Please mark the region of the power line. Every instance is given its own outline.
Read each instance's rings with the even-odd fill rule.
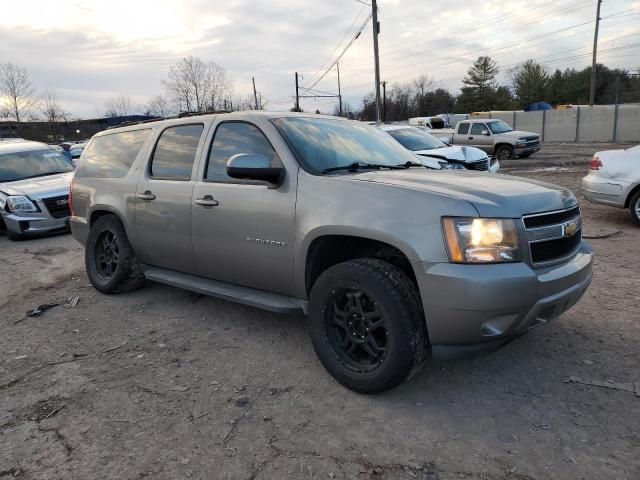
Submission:
[[[372,17],[372,13],[370,13],[360,27],[357,32],[345,47],[340,54],[321,76],[311,85],[308,87],[302,87],[305,89],[309,89],[314,87],[320,82],[342,57],[350,47],[360,35]]]
[[[325,66],[330,60],[334,54],[338,49],[356,23],[358,19],[366,7],[364,6],[360,8],[358,13],[351,24],[345,32],[333,50],[318,69],[311,77],[310,81],[312,81],[317,75]]]

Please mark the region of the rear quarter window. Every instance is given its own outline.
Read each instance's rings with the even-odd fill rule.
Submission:
[[[469,123],[460,123],[458,129],[458,133],[461,134],[467,134],[469,131]]]
[[[152,129],[143,129],[103,135],[93,138],[89,145],[84,151],[78,165],[75,176],[81,178],[122,178],[128,173],[135,159],[149,137]]]

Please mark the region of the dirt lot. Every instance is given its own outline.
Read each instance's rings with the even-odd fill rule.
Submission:
[[[632,225],[628,212],[582,202],[586,234],[623,232],[615,237],[590,241],[597,255],[593,283],[582,301],[559,319],[532,332],[487,357],[449,363],[431,362],[414,380],[390,392],[375,396],[360,396],[341,387],[321,367],[306,336],[303,317],[285,317],[154,284],[130,295],[104,296],[88,286],[81,248],[67,235],[15,243],[0,239],[0,478],[47,479],[138,478],[303,479],[450,479],[454,478],[571,479],[640,479],[640,398],[631,392],[567,382],[568,377],[629,383],[640,382],[640,228]],[[591,154],[601,146],[549,145],[531,159],[505,162],[505,172],[562,184],[576,192]],[[79,296],[76,308],[54,307],[38,317],[25,318],[25,312],[43,303],[60,302]]]

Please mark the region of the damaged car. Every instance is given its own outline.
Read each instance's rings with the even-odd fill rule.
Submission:
[[[428,167],[438,169],[464,170],[487,171],[491,173],[498,173],[500,165],[497,159],[488,157],[487,153],[477,148],[465,146],[451,146],[418,127],[403,125],[383,125],[379,127],[391,136],[404,147],[425,160],[434,159],[436,166],[427,165]]]
[[[68,230],[70,213],[69,202],[69,193],[74,167],[72,163],[55,150],[45,144],[31,141],[0,142],[0,229],[4,230],[9,239],[15,240],[38,234],[53,233]]]

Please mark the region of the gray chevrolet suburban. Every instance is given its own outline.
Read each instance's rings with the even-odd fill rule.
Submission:
[[[501,175],[430,170],[386,133],[362,123],[331,117],[291,113],[243,112],[183,117],[128,125],[94,135],[79,161],[72,188],[71,225],[74,237],[85,245],[87,273],[92,284],[102,293],[126,292],[140,287],[146,279],[277,312],[305,312],[312,344],[323,365],[340,383],[358,392],[373,393],[392,388],[414,373],[427,357],[450,358],[494,349],[561,314],[579,300],[591,281],[592,251],[581,239],[581,214],[573,193],[558,186]]]

